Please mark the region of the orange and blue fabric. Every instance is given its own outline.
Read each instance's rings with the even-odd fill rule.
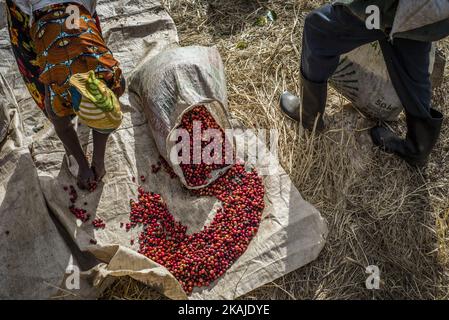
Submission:
[[[13,49],[20,71],[31,94],[38,105],[45,112],[52,113],[51,116],[63,117],[77,115],[83,98],[70,82],[71,77],[78,74],[86,74],[93,70],[96,78],[109,89],[113,91],[120,87],[122,74],[118,61],[114,59],[113,54],[106,45],[102,36],[100,24],[96,15],[92,16],[86,8],[76,3],[64,3],[52,5],[34,12],[32,17],[33,24],[29,27],[30,17],[23,13],[11,0],[7,0],[10,36]],[[70,24],[65,22],[71,17],[66,11],[68,5],[74,5],[79,8],[80,16],[76,28],[71,28]],[[50,108],[45,108],[46,89],[49,96]],[[92,127],[94,129],[104,129]]]
[[[98,78],[102,79],[112,90],[120,87],[121,73],[118,61],[114,59],[112,52],[107,47],[95,20],[87,9],[80,5],[71,3],[79,8],[80,16],[78,25],[73,30],[67,20],[71,15],[65,11],[67,3],[48,7],[38,11],[34,12],[34,22],[31,28],[31,37],[35,46],[37,55],[37,63],[41,69],[39,80],[48,87],[51,107],[51,112],[60,117],[69,116],[75,114],[70,92],[70,79],[73,75],[93,70]]]
[[[31,38],[30,25],[30,16],[22,12],[18,6],[11,0],[6,0],[8,27],[12,49],[20,72],[27,88],[38,107],[45,113],[45,85],[39,81],[40,68],[37,64],[37,55],[34,44]]]

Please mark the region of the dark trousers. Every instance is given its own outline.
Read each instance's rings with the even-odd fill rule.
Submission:
[[[376,41],[380,43],[385,61],[394,87],[407,113],[420,118],[428,118],[431,101],[431,85],[429,69],[430,60],[431,42],[424,42],[398,38],[390,42],[387,35],[381,30],[370,30],[366,28],[365,22],[356,17],[345,7],[341,5],[326,5],[308,14],[306,18],[304,29],[301,68],[304,77],[310,81],[319,83],[327,81],[335,71],[339,63],[340,55],[347,53],[362,45]]]

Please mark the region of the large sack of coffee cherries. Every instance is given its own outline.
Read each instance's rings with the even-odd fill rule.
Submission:
[[[130,78],[129,90],[139,98],[144,104],[144,111],[150,124],[150,128],[159,151],[163,157],[170,165],[187,188],[196,189],[204,187],[214,181],[230,167],[225,165],[210,169],[208,175],[198,181],[193,181],[183,169],[182,165],[173,163],[171,155],[177,142],[176,130],[182,126],[182,118],[197,106],[202,105],[221,129],[232,129],[227,103],[226,81],[223,64],[218,49],[196,46],[189,47],[176,47],[165,51],[138,67]],[[205,124],[205,119],[195,119]],[[196,177],[200,173],[196,172]]]
[[[153,107],[145,98],[156,89],[142,84],[162,85],[148,80],[149,74],[142,74],[139,90],[134,87],[120,99],[124,116],[123,125],[109,138],[106,156],[106,176],[93,192],[78,190],[62,144],[47,121],[34,106],[19,77],[10,81],[23,121],[24,143],[28,144],[35,172],[35,177],[47,210],[35,210],[29,213],[44,219],[51,214],[68,239],[70,253],[77,252],[78,259],[93,257],[93,266],[81,273],[83,282],[100,291],[115,278],[129,276],[150,286],[172,299],[234,299],[303,266],[317,258],[324,245],[327,232],[326,224],[318,211],[303,199],[285,172],[274,159],[249,165],[239,163],[218,168],[221,173],[213,177],[212,172],[214,168],[199,167],[203,175],[202,180],[190,180],[189,167],[171,167],[163,146],[171,127],[166,127],[163,135],[153,127],[154,122],[148,118],[152,111],[145,109]],[[131,75],[153,63],[153,58],[176,47],[178,40],[175,25],[158,1],[99,0],[98,13],[108,19],[102,19],[105,39],[118,59],[129,82]],[[180,98],[197,93],[202,98],[195,102],[187,101],[188,105],[173,118],[163,118],[161,123],[185,128],[189,132],[192,119],[204,120],[208,127],[226,129],[231,121],[226,114],[226,89],[221,61],[215,49],[203,48],[201,52],[213,53],[210,61],[215,82],[198,82],[186,87],[181,83],[172,84],[173,91],[159,97],[167,109],[155,111],[160,115],[173,116],[169,111],[178,109]],[[61,238],[57,245],[46,246],[47,253],[37,264],[16,264],[14,270],[16,275],[25,274],[31,265],[35,265],[35,280],[61,290],[60,297],[87,298],[85,291],[68,290],[64,285],[47,280],[46,270],[59,262]],[[18,277],[8,283],[9,287],[0,289],[1,295],[19,296],[20,288],[27,285],[27,279]],[[89,129],[81,125],[76,126],[83,147],[90,158],[92,150],[92,137]],[[11,56],[4,53],[6,73],[19,74]],[[32,193],[24,192],[22,202],[36,201]],[[8,176],[13,172],[32,178],[32,174],[16,172],[13,166],[8,166]],[[46,297],[49,292],[37,287],[35,296]],[[57,231],[47,227],[46,233],[58,240]],[[7,258],[13,252],[2,247],[0,256]],[[23,225],[15,225],[13,232],[23,232]],[[0,36],[7,40],[6,29],[1,29]],[[36,223],[34,232],[38,233],[44,228]],[[267,165],[274,163],[274,170],[265,170]],[[200,188],[190,186],[189,181],[196,185],[208,184]],[[176,79],[168,70],[167,79]],[[64,255],[62,266],[67,262]],[[31,255],[30,260],[39,258]]]

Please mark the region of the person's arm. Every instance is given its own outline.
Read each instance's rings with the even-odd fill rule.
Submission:
[[[119,98],[123,95],[126,89],[126,81],[124,77],[122,76],[121,75],[120,85],[121,86],[113,90],[114,94]]]

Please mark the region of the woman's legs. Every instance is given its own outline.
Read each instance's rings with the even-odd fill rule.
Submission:
[[[101,133],[93,129],[93,144],[94,146],[92,164],[92,171],[94,172],[96,181],[100,182],[106,172],[105,167],[105,163],[104,163],[106,147],[108,138],[109,138],[109,134]]]
[[[82,189],[89,189],[89,184],[95,180],[94,174],[90,168],[88,161],[82,148],[77,134],[75,130],[70,116],[68,117],[57,117],[51,110],[51,104],[48,90],[46,90],[45,107],[50,120],[54,126],[56,134],[63,143],[68,156],[73,155],[78,164],[79,168],[77,186]]]
[[[106,172],[105,167],[105,163],[104,163],[106,147],[108,139],[110,134],[103,133],[93,130],[93,139],[94,149],[93,153],[92,166],[97,182],[100,182]],[[120,80],[120,87],[115,90],[114,93],[118,98],[123,95],[126,89],[126,82],[124,77],[122,76]]]
[[[51,122],[53,123],[55,130],[59,138],[63,143],[65,147],[69,154],[73,155],[77,162],[79,167],[78,178],[77,186],[83,189],[89,189],[89,183],[93,182],[95,178],[93,173],[89,166],[89,164],[84,152],[79,141],[78,136],[75,130],[71,121],[70,117],[64,117],[62,118],[51,118]]]

